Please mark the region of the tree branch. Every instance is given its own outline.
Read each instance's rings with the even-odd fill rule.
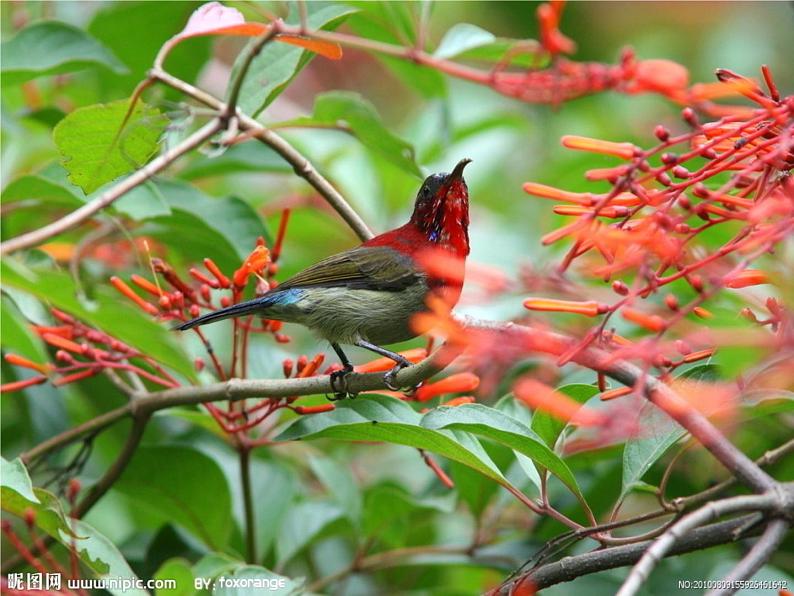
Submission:
[[[763,534],[741,561],[736,566],[721,582],[725,587],[708,592],[706,596],[723,596],[734,594],[738,589],[738,583],[751,577],[770,559],[790,528],[790,523],[783,519],[775,519],[770,522]]]
[[[689,532],[724,515],[740,511],[754,511],[779,512],[792,507],[794,500],[794,485],[786,488],[781,485],[778,489],[759,495],[744,495],[708,503],[699,509],[683,517],[668,529],[650,545],[625,580],[617,596],[634,596],[645,582],[656,565],[678,541],[682,540]]]
[[[605,374],[627,386],[633,386],[643,379],[646,398],[692,434],[723,465],[747,486],[760,493],[773,489],[778,483],[735,446],[702,414],[694,408],[664,383],[649,375],[639,367],[627,361],[615,361],[608,352],[592,346],[578,351],[571,360],[585,367]],[[517,324],[478,320],[471,317],[457,317],[457,321],[465,328],[510,334],[517,345],[527,350],[556,355],[564,354],[576,347],[578,341],[565,335]]]
[[[508,594],[512,588],[526,581],[530,582],[538,590],[586,575],[633,564],[639,560],[651,542],[645,541],[632,544],[596,550],[579,555],[571,556],[537,567],[501,586],[499,590],[499,594]],[[759,514],[751,514],[731,520],[717,523],[695,529],[670,549],[664,556],[667,557],[697,551],[735,541],[737,531],[752,525],[760,520]],[[760,533],[760,525],[748,531],[747,535]]]
[[[281,136],[238,110],[239,125],[242,130],[250,131],[253,136],[270,147],[285,159],[293,168],[296,174],[308,182],[336,211],[361,240],[366,240],[374,236],[366,224],[344,198],[314,167],[308,160]],[[149,76],[222,113],[226,111],[226,104],[214,96],[183,81],[158,68],[154,68],[149,72]]]
[[[20,455],[21,460],[26,464],[89,434],[101,431],[119,420],[129,416],[136,418],[172,407],[220,401],[238,401],[250,398],[270,399],[334,393],[329,375],[302,378],[249,380],[235,379],[204,386],[188,386],[151,393],[135,393],[128,403],[57,435]],[[412,387],[432,376],[449,365],[456,355],[450,348],[443,346],[422,362],[402,370],[396,375],[396,382],[402,387]],[[382,373],[352,373],[346,377],[347,389],[351,394],[387,388]]]
[[[219,119],[215,118],[176,146],[166,151],[150,162],[88,203],[54,222],[6,241],[0,244],[0,254],[6,254],[37,245],[52,237],[65,232],[77,226],[130,191],[167,167],[181,156],[202,144],[223,127]]]

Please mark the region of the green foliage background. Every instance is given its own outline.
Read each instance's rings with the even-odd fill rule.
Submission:
[[[259,565],[306,584],[344,569],[355,556],[423,545],[466,545],[479,530],[489,541],[471,557],[442,551],[405,559],[399,564],[331,584],[335,593],[476,594],[496,584],[564,528],[552,519],[537,520],[498,485],[511,484],[535,497],[537,473],[530,460],[543,461],[568,483],[553,482],[551,494],[558,509],[583,522],[575,493],[580,491],[598,516],[606,512],[622,492],[631,492],[627,508],[637,512],[653,507],[653,496],[633,489],[655,486],[679,436],[675,428],[664,429],[663,445],[621,445],[564,458],[554,453],[555,423],[516,407],[510,399],[464,412],[448,436],[408,406],[385,401],[383,408],[395,408],[393,425],[373,432],[367,408],[382,398],[344,405],[329,417],[304,418],[282,438],[326,438],[257,449],[252,458]],[[474,160],[467,173],[472,199],[472,260],[496,266],[513,277],[528,262],[540,270],[554,263],[560,249],[540,247],[538,238],[564,221],[547,204],[524,195],[520,184],[532,180],[572,190],[592,190],[581,174],[588,168],[612,166],[612,160],[562,150],[557,140],[566,133],[648,145],[657,122],[679,129],[678,107],[661,97],[600,94],[553,108],[521,104],[484,88],[405,63],[350,51],[338,64],[317,57],[299,73],[301,50],[280,44],[270,46],[283,70],[257,74],[290,84],[246,91],[241,104],[255,110],[257,92],[270,103],[261,116],[266,123],[321,124],[344,117],[353,134],[310,128],[285,128],[282,132],[337,186],[375,231],[403,223],[422,174],[446,170],[463,156]],[[4,239],[41,226],[96,195],[98,185],[65,171],[57,134],[68,134],[67,114],[81,107],[125,99],[144,76],[162,43],[181,28],[198,2],[29,3],[3,4],[2,170]],[[186,595],[193,577],[268,571],[242,568],[243,520],[237,457],[206,414],[196,409],[174,409],[158,414],[123,479],[87,516],[85,534],[97,533],[94,556],[124,573],[147,577],[178,577]],[[330,210],[310,201],[311,189],[262,144],[246,143],[219,154],[194,152],[96,219],[118,227],[117,239],[147,236],[160,242],[170,263],[182,269],[206,256],[233,271],[260,234],[272,239],[282,205],[295,203],[284,250],[282,279],[324,256],[354,245],[355,237]],[[794,14],[787,3],[613,3],[573,3],[567,7],[562,29],[579,44],[577,59],[615,63],[621,47],[631,44],[640,58],[669,58],[688,66],[693,82],[710,81],[717,66],[756,77],[761,63],[770,65],[784,94],[794,88],[790,43]],[[108,276],[147,272],[145,254],[121,254],[117,267],[88,255],[75,278],[45,252],[34,250],[3,263],[2,348],[44,362],[47,350],[26,324],[50,324],[44,301],[76,314],[155,356],[188,378],[201,345],[179,341],[119,299],[107,285]],[[2,398],[2,453],[9,462],[26,448],[123,403],[116,389],[102,376],[58,389],[43,384]],[[535,2],[446,2],[433,5],[428,45],[434,49],[450,27],[467,21],[501,38],[536,37]],[[311,11],[346,16],[344,27],[365,37],[395,42],[415,38],[411,16],[422,4],[350,2],[346,4],[311,3]],[[226,73],[243,44],[238,40],[197,38],[181,44],[167,60],[168,71],[222,96]],[[737,548],[724,547],[665,562],[649,582],[649,593],[671,593],[671,577],[716,578],[739,555]],[[754,457],[790,438],[791,430],[762,405],[747,410],[732,439]],[[257,336],[250,349],[251,377],[279,377],[283,358],[326,349],[301,329],[288,329],[295,341],[285,346]],[[690,494],[723,477],[713,460],[694,450],[671,482],[671,494]],[[116,456],[130,428],[124,422],[99,435],[81,479],[86,486],[99,477]],[[146,99],[169,118],[163,138],[167,147],[184,137],[191,118],[175,91],[156,89]],[[586,577],[543,593],[613,594],[625,570]],[[30,506],[37,501],[23,472],[4,462],[4,501]],[[461,310],[499,320],[520,316],[522,295],[515,293]],[[457,489],[444,489],[414,450],[401,443],[443,454]],[[757,578],[790,578],[794,571],[790,538],[784,550]],[[727,296],[714,305],[718,325],[737,327],[739,302]],[[296,18],[287,4],[229,2],[254,19],[262,9]],[[133,130],[155,139],[165,122],[160,115],[142,115]],[[206,330],[224,360],[229,330],[221,325]],[[749,355],[728,352],[713,363],[733,372]],[[142,163],[151,153],[145,146],[135,154],[119,153],[120,166]],[[593,399],[593,389],[572,384],[565,390],[581,401]],[[777,478],[794,478],[791,457],[772,470]],[[565,383],[592,383],[591,376],[565,369]],[[83,158],[89,142],[69,136],[74,156]],[[3,383],[27,374],[2,362]],[[63,243],[79,242],[87,226],[54,239]],[[485,401],[490,404],[507,391],[512,374]],[[57,459],[66,462],[75,452],[70,448]],[[37,473],[32,484],[38,487],[47,474]]]

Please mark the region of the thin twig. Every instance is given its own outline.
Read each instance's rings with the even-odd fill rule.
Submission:
[[[726,514],[742,511],[775,511],[784,505],[782,490],[759,495],[744,495],[708,503],[699,509],[685,516],[671,527],[651,544],[631,571],[618,592],[617,596],[635,596],[658,563],[678,541],[684,538],[689,532]]]
[[[361,240],[366,240],[374,236],[366,224],[342,196],[314,167],[307,159],[282,137],[273,131],[266,128],[256,120],[238,111],[239,124],[242,130],[250,131],[253,136],[270,147],[285,159],[293,168],[296,174],[307,181],[336,211]],[[222,113],[226,109],[226,104],[212,95],[185,82],[160,69],[155,68],[150,71],[149,75],[165,84]]]
[[[0,254],[6,254],[38,245],[50,238],[74,228],[127,193],[167,167],[181,156],[202,144],[221,129],[221,121],[215,118],[174,147],[166,151],[150,162],[88,203],[63,217],[45,226],[13,238],[0,244]]]
[[[236,115],[238,98],[246,75],[254,58],[259,54],[264,47],[277,36],[280,30],[279,21],[274,21],[269,28],[267,32],[257,38],[249,45],[241,63],[240,67],[228,85],[227,101],[226,105],[221,113],[224,120],[228,121]]]
[[[245,525],[246,561],[251,564],[255,564],[257,559],[256,534],[255,515],[253,501],[253,496],[250,472],[250,458],[251,448],[245,444],[238,447],[239,457],[240,473],[244,507]]]
[[[769,523],[764,532],[747,554],[719,584],[723,587],[709,591],[706,596],[727,596],[735,593],[739,588],[741,582],[752,577],[772,556],[790,528],[790,522],[784,519],[775,519]]]

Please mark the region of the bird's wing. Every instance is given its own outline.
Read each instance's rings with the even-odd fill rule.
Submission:
[[[345,287],[351,289],[366,289],[388,291],[400,291],[424,279],[424,274],[418,270],[409,256],[387,247],[369,247],[363,246],[333,255],[302,271],[278,286],[278,289],[317,287]]]

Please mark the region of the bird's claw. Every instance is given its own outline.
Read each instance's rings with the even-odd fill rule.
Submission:
[[[347,387],[346,376],[352,372],[353,372],[353,367],[333,371],[330,375],[331,387],[334,392],[334,396],[332,397],[326,396],[329,401],[337,401],[349,398],[355,398],[357,394],[349,392]],[[337,381],[341,382],[341,388],[337,389]]]
[[[399,363],[384,375],[383,379],[385,384],[387,388],[393,391],[399,391],[402,389],[396,382],[396,375],[403,369],[411,365],[409,361]]]

